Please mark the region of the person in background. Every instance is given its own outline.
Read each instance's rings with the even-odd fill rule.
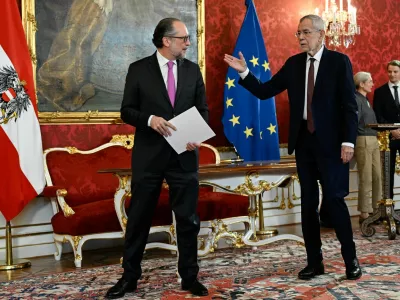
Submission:
[[[374,112],[366,96],[371,91],[374,84],[370,73],[364,72],[358,72],[354,77],[354,83],[356,87],[356,98],[358,109],[358,133],[355,150],[355,157],[357,164],[359,182],[358,191],[358,209],[361,214],[359,218],[360,223],[368,217],[377,207],[377,202],[382,198],[382,192],[380,154],[377,136],[377,132],[365,126],[369,124],[376,124],[377,120]],[[372,189],[372,197],[369,195]]]
[[[400,80],[400,60],[393,60],[388,63],[387,68],[389,82],[379,87],[374,91],[373,106],[376,116],[378,122],[383,124],[400,123],[400,102],[399,98],[400,90],[399,92]],[[390,198],[393,199],[394,194],[393,190],[394,186],[394,178],[396,162],[396,157],[398,150],[400,153],[400,129],[391,130],[390,141],[390,193]]]

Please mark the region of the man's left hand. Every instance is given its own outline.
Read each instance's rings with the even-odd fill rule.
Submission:
[[[200,147],[200,144],[198,143],[187,143],[186,149],[189,151],[191,151],[195,150],[195,149]]]
[[[352,158],[354,154],[354,148],[353,148],[349,146],[342,146],[341,149],[341,158],[344,164],[349,162]]]

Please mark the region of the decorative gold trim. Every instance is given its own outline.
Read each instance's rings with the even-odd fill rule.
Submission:
[[[78,250],[79,243],[82,239],[82,236],[73,236],[71,237],[73,241],[73,245],[76,251]]]
[[[217,232],[213,242],[212,249],[213,250],[209,252],[214,252],[214,250],[218,248],[218,241],[222,238],[224,238],[230,240],[235,248],[241,248],[245,246],[244,242],[243,241],[243,234],[235,232],[228,231],[228,227],[222,220],[218,219],[219,220],[214,220],[211,225],[212,229],[213,232]]]
[[[176,237],[175,227],[172,223],[170,226],[170,232],[173,237]]]
[[[378,131],[377,133],[379,148],[380,151],[386,151],[384,152],[390,151],[389,146],[390,142],[389,137],[390,132],[389,130],[385,130],[383,131]]]
[[[128,220],[125,213],[125,204],[126,198],[131,197],[131,193],[126,191],[122,197],[122,198],[120,206],[121,219],[124,227],[124,233],[126,230],[126,228]],[[126,180],[128,179],[128,176],[124,176],[123,179]],[[126,183],[122,183],[125,184],[126,187]]]
[[[63,197],[67,196],[67,191],[64,189],[60,189],[56,191],[56,195],[59,196]]]
[[[220,154],[219,153],[217,149],[213,146],[205,143],[201,143],[201,147],[204,147],[209,149],[213,151],[215,155],[215,162],[213,163],[217,164],[220,164],[221,162]]]
[[[63,204],[63,210],[65,217],[69,217],[75,214],[74,210],[65,202]]]
[[[285,197],[284,193],[284,189],[282,189],[282,197],[281,202],[279,207],[281,210],[285,210],[286,208]]]
[[[134,135],[132,134],[130,135],[113,135],[111,140],[110,143],[118,144],[122,144],[126,149],[132,149],[134,144]]]
[[[70,154],[76,154],[78,151],[79,150],[75,147],[68,146],[70,147],[65,147],[68,151]]]
[[[32,62],[33,74],[37,74],[36,73],[37,58],[36,55],[36,32],[38,29],[37,23],[35,17],[35,0],[21,0],[22,12],[22,21],[23,25],[26,35],[27,42]],[[36,86],[36,76],[34,75],[34,81]]]
[[[235,151],[234,147],[230,146],[219,146],[215,148],[221,153],[228,152],[235,152]]]
[[[89,124],[119,124],[123,123],[118,112],[109,112],[89,111],[87,112],[39,112],[39,120],[41,124]],[[35,12],[35,0],[22,0],[22,20],[31,57],[35,84],[36,86],[36,42],[35,33],[38,29]],[[205,69],[206,65],[205,58],[205,0],[197,0],[197,26],[198,58],[198,63],[203,76],[204,82],[206,81],[206,74]]]
[[[205,49],[205,0],[197,0],[197,34],[198,56],[198,64],[203,77],[204,82],[206,82],[206,70]]]
[[[67,197],[67,190],[63,189],[60,189],[56,191],[56,196],[57,194],[58,201],[62,209],[63,213],[65,217],[69,217],[75,214],[74,210],[67,204],[64,198],[66,195]]]
[[[82,260],[82,258],[78,253],[77,255],[76,253],[75,260],[80,261]]]
[[[123,189],[123,191],[126,187],[128,183],[130,176],[126,175],[122,175],[116,174],[115,175],[119,180],[120,185],[118,189],[118,190]]]
[[[87,112],[60,112],[39,112],[39,120],[41,124],[48,124],[46,123],[55,124],[109,124],[123,124],[123,122],[120,118],[120,112],[97,112],[97,113],[89,111]]]
[[[233,190],[236,192],[241,194],[250,195],[256,195],[261,193],[264,191],[269,191],[272,189],[277,187],[288,178],[291,178],[291,175],[282,178],[276,182],[271,183],[267,181],[263,180],[259,180],[257,185],[253,184],[252,178],[258,178],[260,174],[256,171],[251,171],[246,174],[245,181],[245,183],[239,185]]]

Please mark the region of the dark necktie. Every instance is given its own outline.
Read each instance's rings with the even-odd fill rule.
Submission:
[[[393,86],[394,92],[394,97],[396,105],[397,106],[399,107],[400,102],[399,104],[398,86]]]
[[[314,85],[314,64],[315,58],[310,58],[310,65],[308,74],[307,89],[307,127],[309,132],[312,133],[315,131],[313,120],[312,111],[311,107],[313,95]]]

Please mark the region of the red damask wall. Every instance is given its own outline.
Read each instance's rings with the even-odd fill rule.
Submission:
[[[349,56],[353,65],[354,72],[363,71],[371,72],[376,86],[379,86],[387,81],[386,68],[387,62],[393,59],[400,59],[400,0],[351,0],[351,4],[357,8],[358,22],[361,28],[361,35],[357,36],[356,44],[347,49],[338,49]],[[206,78],[208,102],[211,110],[210,123],[217,136],[212,140],[212,144],[220,146],[228,143],[224,136],[221,121],[223,110],[223,92],[227,67],[223,60],[223,53],[232,53],[245,13],[245,0],[206,0]],[[269,57],[270,66],[273,74],[282,66],[287,58],[299,51],[298,45],[294,34],[297,29],[298,21],[301,17],[319,7],[320,11],[324,9],[325,1],[321,0],[254,0],[255,5],[262,28],[265,44]],[[288,98],[285,92],[276,97],[276,102],[280,139],[280,143],[286,143],[288,132]],[[345,9],[348,1],[343,1]]]
[[[400,0],[352,0],[352,5],[357,8],[358,22],[361,27],[361,35],[357,37],[356,44],[347,49],[338,49],[350,56],[355,73],[362,70],[371,72],[377,87],[387,81],[385,66],[387,62],[393,59],[400,59]],[[206,10],[206,76],[207,94],[210,111],[210,124],[217,136],[209,142],[216,146],[225,146],[230,144],[224,136],[221,121],[223,110],[223,95],[224,83],[227,67],[223,61],[223,53],[232,53],[245,13],[245,0],[205,0]],[[283,64],[288,57],[299,51],[294,35],[300,17],[314,10],[315,6],[324,9],[325,0],[254,0],[257,11],[261,24],[266,47],[269,57],[271,70],[274,74]],[[84,149],[89,149],[109,140],[112,134],[133,132],[132,127],[125,125],[42,125],[42,130],[44,147],[72,145]],[[280,143],[286,143],[288,130],[288,101],[286,92],[276,97],[276,101],[280,139]]]

